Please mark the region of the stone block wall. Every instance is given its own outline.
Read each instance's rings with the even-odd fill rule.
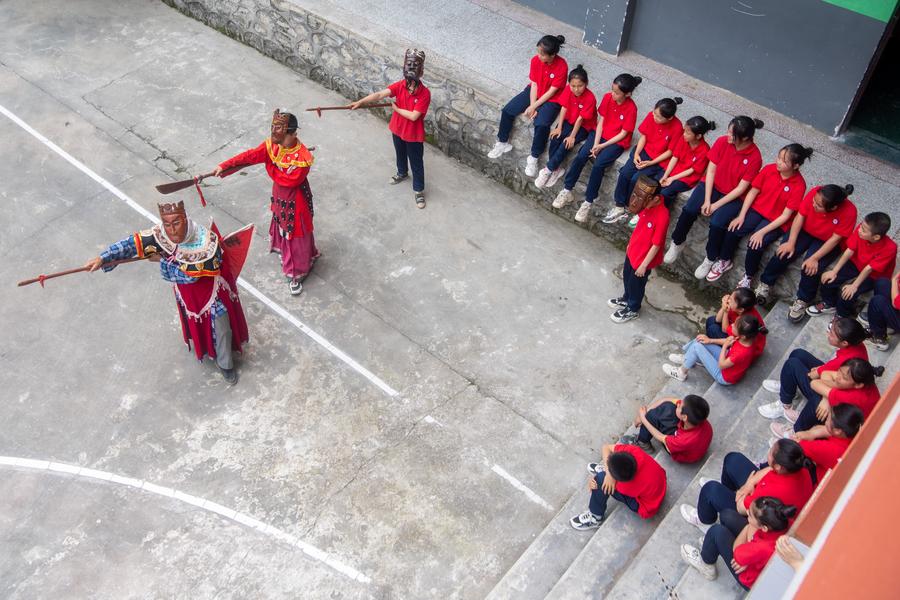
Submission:
[[[358,27],[337,25],[288,0],[162,0],[167,4],[285,64],[295,71],[351,99],[356,99],[399,80],[404,49],[415,44],[378,30],[369,23],[360,21]],[[427,140],[448,155],[509,187],[528,201],[534,202],[574,224],[574,214],[581,200],[560,211],[553,209],[551,203],[561,184],[550,191],[538,190],[524,173],[524,164],[531,142],[531,128],[521,117],[516,123],[511,140],[516,148],[495,162],[485,156],[496,140],[500,109],[519,90],[508,88],[426,50],[425,81],[432,93],[431,107],[425,121]],[[695,282],[691,273],[704,256],[709,221],[701,217],[692,230],[682,257],[675,265],[661,267],[669,273],[689,282]],[[608,226],[601,223],[598,215],[593,215],[587,224],[581,225],[597,235],[624,246],[631,232],[624,226]],[[716,284],[702,283],[705,288],[716,293],[732,289],[742,274],[743,248],[735,258],[736,267]],[[615,165],[607,171],[595,211],[606,212],[618,172]],[[799,276],[796,264],[774,292],[779,297],[792,298]],[[588,165],[574,193],[581,199],[589,170]],[[685,198],[681,198],[673,211],[671,223],[673,227]],[[358,18],[348,14],[342,23],[351,24]],[[384,119],[389,117],[389,111],[377,110]],[[621,165],[627,158],[627,152],[618,160]]]

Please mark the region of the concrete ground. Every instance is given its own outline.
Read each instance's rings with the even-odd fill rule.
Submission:
[[[249,598],[480,598],[487,592],[586,477],[583,464],[626,426],[638,404],[652,396],[664,383],[658,364],[696,328],[680,288],[654,276],[649,304],[638,321],[616,327],[604,300],[620,292],[621,251],[517,199],[509,190],[426,148],[428,209],[416,210],[409,187],[385,185],[394,167],[385,123],[369,115],[332,113],[319,120],[300,112],[302,140],[318,148],[312,175],[320,259],[300,298],[291,297],[273,257],[266,254],[269,180],[260,167],[206,186],[209,207],[201,210],[192,192],[181,195],[199,222],[213,218],[223,232],[254,222],[258,231],[243,276],[269,303],[242,292],[252,338],[238,364],[242,381],[227,389],[211,363],[198,364],[182,344],[171,292],[151,264],[125,265],[110,274],[79,274],[22,289],[15,281],[82,264],[107,244],[149,224],[123,197],[152,212],[160,199],[152,185],[209,170],[217,162],[264,139],[272,110],[342,103],[342,98],[298,77],[286,68],[153,0],[5,1],[0,8],[0,150],[0,258],[0,326],[6,335],[0,361],[0,561],[0,596],[7,598]],[[285,315],[305,324],[399,393],[390,395],[324,345],[303,333]],[[26,131],[28,125],[83,164],[80,169]]]

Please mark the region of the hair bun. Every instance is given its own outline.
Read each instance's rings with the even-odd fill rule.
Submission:
[[[575,69],[583,69],[583,65],[579,63],[579,64],[576,65]]]
[[[784,517],[789,519],[794,516],[797,512],[796,506],[790,505],[786,505],[781,508],[781,513]]]
[[[674,97],[673,99],[676,105],[679,105],[683,103],[683,99],[680,97]]]
[[[756,129],[763,129],[764,127],[764,123],[762,120],[758,119],[753,119],[753,122]]]
[[[560,45],[564,44],[566,40],[564,35],[558,35],[556,36],[555,36],[558,41]]]
[[[635,86],[635,87],[640,84],[643,80],[642,77],[638,76],[634,76]]]
[[[843,190],[847,196],[853,193],[854,189],[854,187],[852,184],[848,184],[843,187]]]
[[[717,126],[716,125],[715,121],[708,121],[708,130],[715,130]]]
[[[884,374],[885,370],[884,366],[877,366],[873,368],[874,373],[876,377],[880,377]]]
[[[805,159],[809,159],[813,156],[814,151],[812,147],[803,147],[803,152]]]

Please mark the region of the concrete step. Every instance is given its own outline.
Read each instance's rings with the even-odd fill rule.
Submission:
[[[736,388],[720,388],[720,395],[715,399],[734,403],[741,402],[737,418],[715,438],[709,457],[663,519],[659,526],[634,560],[633,564],[618,580],[607,597],[616,599],[635,598],[659,599],[677,597],[683,599],[729,597],[728,593],[712,595],[698,595],[694,589],[678,591],[678,587],[689,568],[681,561],[679,549],[681,543],[697,544],[701,533],[682,519],[678,506],[682,503],[696,505],[700,487],[700,476],[716,479],[720,476],[723,457],[730,451],[742,451],[756,461],[763,461],[768,450],[769,421],[758,414],[757,406],[771,401],[776,396],[762,389],[758,384],[765,378],[778,378],[782,364],[794,348],[803,347],[819,356],[827,356],[832,349],[828,346],[826,337],[827,319],[810,320],[801,327],[790,324],[786,318],[786,305],[779,303],[766,319],[771,330],[768,350],[773,352],[765,357],[764,369],[753,374],[756,385],[748,388],[755,391],[749,401],[741,401],[747,391]],[[742,592],[720,564],[720,576],[715,584],[736,592]],[[713,584],[696,575],[705,584]]]

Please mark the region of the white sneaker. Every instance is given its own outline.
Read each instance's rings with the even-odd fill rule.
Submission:
[[[762,386],[765,390],[776,394],[780,393],[781,388],[780,381],[772,379],[767,379],[763,381]]]
[[[713,265],[714,261],[704,258],[703,262],[697,267],[694,273],[695,278],[699,280],[705,279],[710,272]]]
[[[635,214],[628,221],[627,226],[632,230],[636,228],[639,221],[639,215]]]
[[[757,304],[764,304],[767,302],[770,291],[770,287],[767,284],[760,282],[753,291],[757,297]]]
[[[539,189],[545,187],[549,178],[552,174],[550,170],[545,167],[540,170],[533,184]]]
[[[538,172],[538,159],[535,157],[529,155],[526,160],[526,165],[525,172],[526,176],[531,177],[535,177]]]
[[[681,554],[683,561],[700,572],[703,577],[710,581],[714,581],[717,577],[717,572],[715,564],[710,565],[705,563],[702,559],[700,550],[695,547],[688,544],[681,544]]]
[[[699,529],[705,534],[711,526],[711,524],[705,524],[700,521],[697,509],[693,506],[686,504],[681,504],[679,508],[682,516],[689,524],[693,525]]]
[[[673,241],[669,246],[664,256],[664,264],[673,264],[678,258],[681,254],[684,249],[684,245],[676,245]]]
[[[684,362],[685,355],[677,353],[672,353],[668,355],[668,360],[673,363],[677,365],[682,365]]]
[[[784,408],[782,402],[779,400],[758,406],[758,412],[765,418],[774,420],[784,416]]]
[[[512,144],[503,142],[497,141],[491,150],[487,154],[488,158],[495,159],[512,150],[513,148]]]
[[[699,479],[699,483],[701,488],[707,483],[714,481],[718,481],[718,480],[710,478],[704,477],[700,477]]]
[[[624,207],[617,206],[614,205],[606,214],[601,221],[605,224],[612,224],[618,221],[627,217],[627,213]]]
[[[794,433],[793,425],[789,423],[776,423],[778,422],[770,424],[770,430],[776,438],[790,438]]]
[[[586,201],[584,201],[579,208],[575,216],[575,221],[583,223],[587,221],[592,207],[592,204]]]
[[[574,200],[574,196],[571,190],[563,188],[557,195],[552,204],[552,207],[558,209],[564,208],[566,206]]]
[[[683,367],[675,366],[668,364],[663,364],[662,369],[666,375],[670,377],[679,381],[685,381],[687,378],[687,372]]]
[[[709,272],[706,276],[706,280],[712,282],[716,281],[722,277],[722,275],[733,268],[733,261],[729,260],[717,260],[712,266]]]
[[[544,186],[549,188],[555,186],[556,184],[564,174],[564,170],[561,168],[559,168],[554,171],[552,171],[551,175]]]
[[[736,288],[751,288],[752,284],[752,279],[746,272],[744,274],[738,283]]]

